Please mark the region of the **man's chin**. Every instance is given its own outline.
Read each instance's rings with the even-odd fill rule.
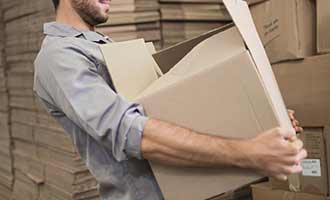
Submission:
[[[96,25],[102,24],[108,21],[109,17],[110,16],[107,16],[102,19],[100,19]]]
[[[103,17],[100,16],[98,17],[91,18],[87,19],[89,18],[86,19],[85,17],[84,21],[90,25],[92,26],[96,26],[100,24],[104,23],[108,21],[109,16],[105,16]]]

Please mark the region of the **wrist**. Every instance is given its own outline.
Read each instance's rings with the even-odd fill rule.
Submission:
[[[232,151],[233,163],[234,161],[233,165],[237,167],[244,168],[254,168],[255,162],[254,164],[253,157],[253,150],[254,143],[252,139],[247,139],[245,140],[233,140],[230,142],[232,147]]]

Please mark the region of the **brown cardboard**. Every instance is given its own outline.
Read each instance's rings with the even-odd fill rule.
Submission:
[[[326,200],[326,198],[321,195],[317,195],[305,193],[299,193],[291,192],[284,190],[276,189],[272,189],[269,183],[260,183],[262,184],[253,185],[252,188],[253,200]]]
[[[329,36],[330,28],[329,24],[330,22],[330,9],[329,11],[330,5],[330,1],[328,0],[316,0],[317,4],[317,47],[318,53],[325,53],[330,52],[330,40]]]
[[[325,55],[313,56],[300,61],[292,61],[273,65],[273,69],[286,104],[288,108],[295,110],[295,114],[296,116],[304,127],[322,127],[325,125],[330,125],[330,86],[329,88],[330,80],[330,53]]]
[[[280,61],[296,59],[307,57],[315,54],[316,50],[316,33],[315,29],[316,23],[315,4],[315,0],[269,0],[265,2],[251,6],[251,12],[260,37],[265,47],[266,51],[271,63],[275,63]]]
[[[168,49],[160,53],[168,58],[176,60],[170,63],[165,59],[159,58],[157,62],[163,70],[162,64],[167,65],[168,72],[158,79],[151,80],[156,75],[153,59],[145,46],[141,41],[134,41],[122,43],[102,45],[101,49],[103,53],[115,86],[120,95],[124,91],[128,100],[137,99],[143,106],[148,116],[177,124],[207,134],[214,134],[234,138],[247,138],[254,137],[259,133],[275,126],[291,127],[290,121],[265,52],[255,29],[247,5],[241,1],[226,1],[225,2],[237,26],[218,29]],[[152,168],[157,180],[166,199],[205,199],[240,187],[260,178],[255,172],[234,168],[215,169],[193,168],[179,168],[166,166],[151,162]],[[152,82],[146,89],[146,84],[128,78],[127,73],[138,66],[141,66],[141,70],[146,71],[151,75],[139,72],[138,77],[145,77]],[[139,51],[129,51],[132,44],[139,46]],[[134,86],[134,90],[126,89],[126,87]],[[121,52],[126,52],[124,57]],[[239,127],[236,122],[240,121]],[[129,54],[130,59],[126,59]],[[122,87],[122,91],[117,89]]]
[[[302,161],[303,171],[300,178],[301,184],[301,191],[303,192],[310,193],[328,195],[328,178],[327,165],[327,161],[326,154],[327,156],[326,147],[326,134],[330,134],[325,132],[323,128],[305,128],[302,134],[302,139],[304,143],[304,146],[308,153],[308,157]]]

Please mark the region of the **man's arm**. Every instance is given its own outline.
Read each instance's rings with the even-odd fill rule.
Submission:
[[[261,170],[273,176],[281,176],[301,170],[296,164],[303,157],[305,153],[301,146],[292,147],[286,139],[290,139],[295,133],[280,129],[274,129],[251,140],[234,140],[213,136],[206,135],[153,119],[149,120],[142,115],[142,108],[136,104],[125,101],[113,91],[96,71],[96,66],[81,47],[73,45],[59,44],[54,48],[46,52],[37,59],[36,65],[37,79],[40,83],[40,87],[45,88],[53,102],[57,106],[75,123],[84,130],[102,145],[110,150],[115,158],[119,161],[133,157],[140,158],[141,151],[144,158],[168,164],[183,166],[200,166],[219,167],[230,165]]]
[[[227,139],[217,136],[212,136],[199,133],[164,122],[152,119],[146,123],[143,134],[141,149],[144,158],[165,164],[180,166],[192,166],[215,167],[234,166],[254,169],[267,175],[275,177],[279,179],[285,179],[289,174],[301,172],[300,160],[306,157],[306,152],[303,148],[302,142],[296,139],[294,131],[277,128],[273,129],[261,134],[257,137],[252,139],[244,140]],[[295,140],[296,145],[292,145],[292,140]]]
[[[98,65],[94,60],[90,52],[86,52],[84,48],[79,46],[78,42],[73,43],[70,39],[63,39],[41,51],[35,62],[35,88],[38,95],[49,103],[55,106],[69,118],[75,124],[107,150],[118,161],[126,160],[132,157],[141,158],[141,153],[140,149],[142,132],[145,124],[148,118],[144,116],[142,107],[135,103],[126,101],[121,97],[115,93],[112,89],[98,73],[97,69]]]

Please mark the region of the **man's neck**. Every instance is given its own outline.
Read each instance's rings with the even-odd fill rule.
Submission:
[[[88,30],[93,31],[95,30],[95,26],[92,26],[86,23],[78,14],[72,7],[71,5],[62,5],[60,4],[57,10],[56,15],[56,22],[67,24],[75,28],[83,30]],[[70,3],[67,1],[63,1],[63,3]]]

